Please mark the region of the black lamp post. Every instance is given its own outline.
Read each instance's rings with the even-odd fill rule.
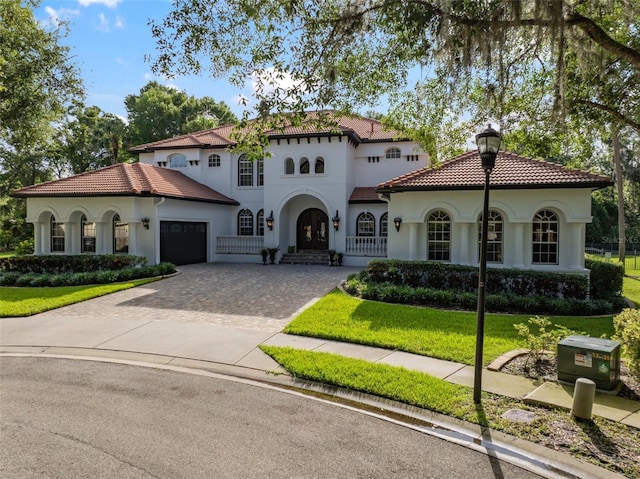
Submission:
[[[495,165],[495,161],[500,147],[501,137],[499,133],[490,126],[482,132],[476,135],[476,141],[482,162],[482,167],[485,173],[484,196],[480,258],[478,289],[477,314],[476,350],[475,361],[474,386],[473,401],[477,404],[481,403],[483,351],[484,328],[485,288],[488,225],[489,207],[490,175]]]

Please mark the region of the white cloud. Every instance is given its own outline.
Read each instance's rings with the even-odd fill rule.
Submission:
[[[280,71],[273,68],[268,68],[258,72],[251,73],[251,86],[255,96],[259,92],[263,95],[275,96],[284,102],[295,101],[295,99],[290,97],[291,90],[298,90],[297,95],[305,91],[303,80],[295,80],[289,73]]]
[[[125,25],[124,26],[124,21],[120,16],[116,16],[116,19],[114,24],[115,28],[119,29],[123,29]]]
[[[117,57],[115,60],[115,62],[119,65],[128,66],[129,64],[126,60],[120,57]]]
[[[78,2],[81,6],[86,7],[92,5],[103,5],[109,8],[116,8],[117,6],[122,0],[78,0]]]
[[[99,24],[97,28],[97,29],[101,31],[108,32],[110,31],[110,26],[109,21],[103,13],[100,13],[98,16],[99,20]]]
[[[67,20],[71,17],[80,15],[80,11],[76,9],[71,9],[61,8],[57,10],[47,6],[45,7],[45,11],[49,17],[48,22],[54,24],[59,24],[60,21]]]

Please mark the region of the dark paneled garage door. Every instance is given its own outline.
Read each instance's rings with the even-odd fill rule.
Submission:
[[[202,222],[191,222],[161,221],[160,226],[160,259],[178,265],[197,263],[202,263],[207,261],[207,245],[206,224]]]

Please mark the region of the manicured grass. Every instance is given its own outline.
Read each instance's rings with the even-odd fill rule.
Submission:
[[[359,300],[338,290],[334,290],[298,316],[283,330],[288,333],[369,345],[399,350],[472,365],[474,361],[476,338],[476,312],[449,311]],[[519,323],[526,323],[531,315],[486,314],[485,321],[484,364],[488,363],[508,351],[525,347],[513,325]],[[550,317],[551,322],[594,337],[599,337],[604,334],[610,337],[614,332],[611,316],[593,318],[569,317]]]
[[[103,285],[93,285],[58,287],[0,287],[0,317],[17,317],[28,316],[42,312],[82,301],[155,281],[158,278],[148,278],[126,282]]]
[[[260,346],[262,350],[272,357],[294,376],[376,395],[426,408],[449,415],[461,418],[469,417],[474,411],[471,388],[450,383],[426,374],[399,367],[374,363],[363,360],[343,357],[335,354],[302,350],[285,347]]]
[[[623,292],[624,296],[634,302],[637,307],[640,307],[640,271],[638,271],[637,277],[632,277],[626,276],[623,281]]]
[[[0,258],[9,257],[15,256],[15,253],[12,251],[7,251],[5,252],[0,252]]]

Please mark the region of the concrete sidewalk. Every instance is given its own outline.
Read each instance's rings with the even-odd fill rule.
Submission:
[[[176,321],[76,316],[65,314],[48,315],[44,314],[28,318],[0,318],[0,353],[57,354],[73,355],[81,350],[93,351],[95,356],[128,359],[145,355],[154,362],[185,365],[185,361],[202,361],[266,372],[286,373],[277,363],[259,349],[259,345],[280,346],[331,353],[419,371],[453,383],[473,387],[474,367],[403,352],[353,344],[285,334],[264,329],[232,327],[224,324],[195,323]],[[532,380],[485,369],[482,384],[485,391],[530,402],[572,409],[573,387],[550,382],[540,384]],[[640,402],[624,399],[613,395],[597,392],[592,413],[640,429]]]

